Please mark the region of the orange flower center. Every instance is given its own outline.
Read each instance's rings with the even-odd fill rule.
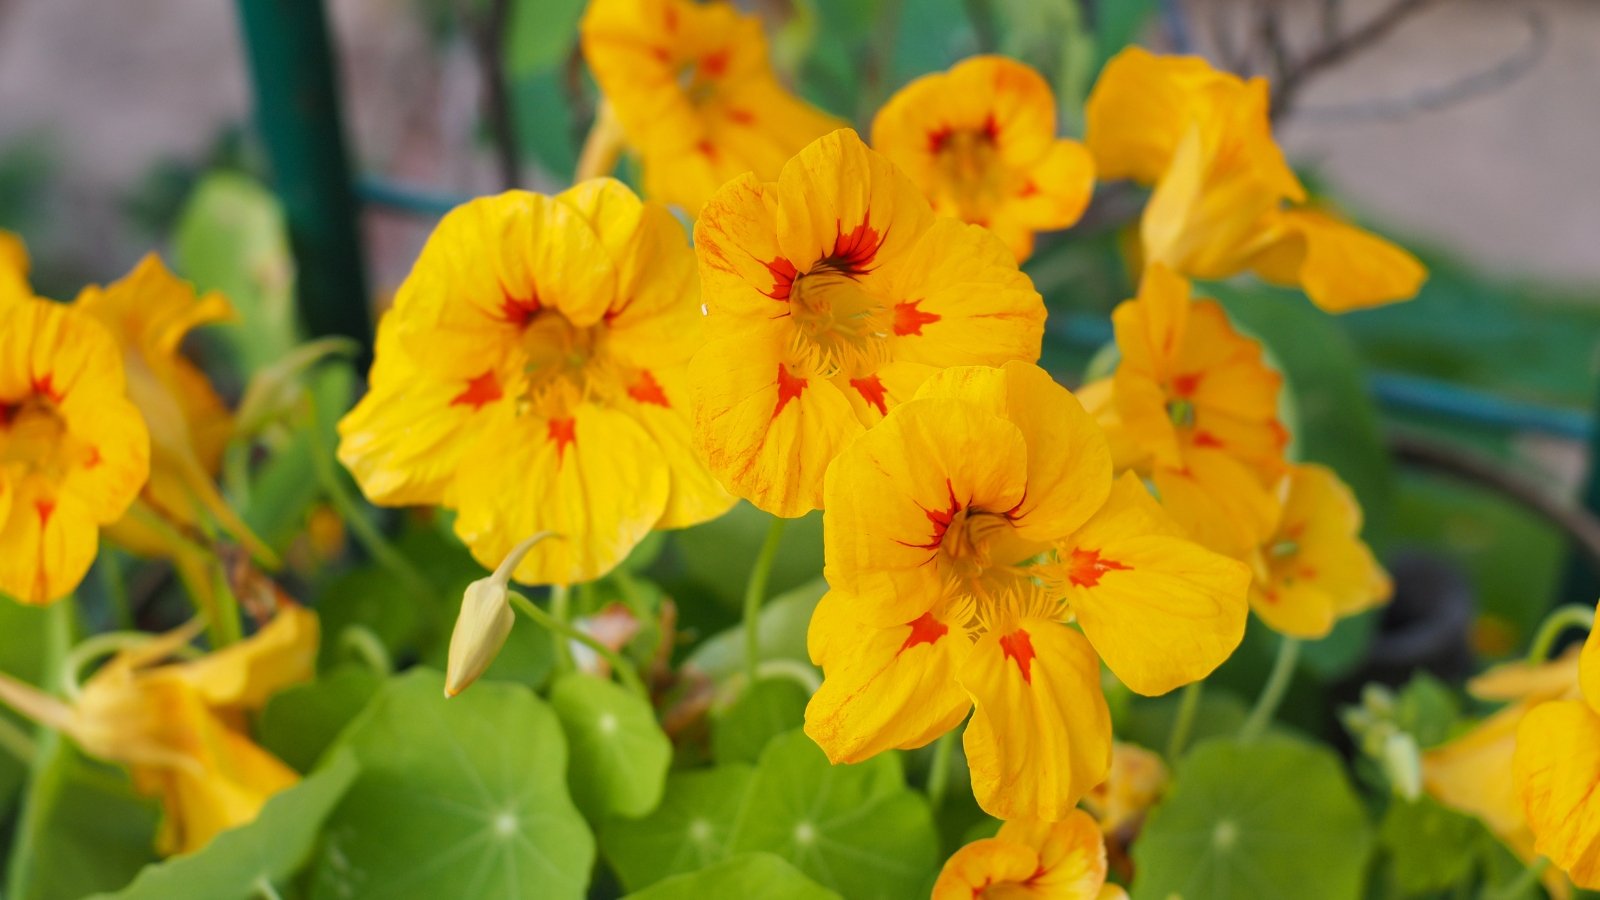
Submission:
[[[67,470],[73,442],[65,421],[50,399],[34,394],[13,405],[0,401],[0,465],[8,469],[20,469],[22,473],[40,473],[56,479]]]
[[[980,577],[993,566],[993,545],[1012,525],[1004,515],[970,507],[959,510],[953,515],[941,539],[940,547],[949,562],[951,570],[962,578],[973,579]]]
[[[995,141],[996,132],[987,124],[984,128],[941,131],[929,138],[944,191],[959,211],[959,217],[966,221],[986,224],[996,208],[1005,198],[1018,192],[1020,180],[999,157]]]
[[[887,340],[894,328],[894,306],[884,302],[867,290],[853,275],[826,267],[822,267],[794,280],[789,298],[789,313],[796,329],[790,348],[799,363],[818,377],[830,378],[841,374],[860,376],[872,373],[889,358]]]
[[[577,327],[557,310],[545,306],[533,313],[523,326],[520,345],[526,382],[518,412],[532,411],[547,416],[567,414],[571,408],[590,394],[600,382],[608,385],[612,371],[603,348],[605,332],[603,325]]]

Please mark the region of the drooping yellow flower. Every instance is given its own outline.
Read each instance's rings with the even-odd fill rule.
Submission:
[[[1118,885],[1107,883],[1106,849],[1095,821],[1082,811],[1073,811],[1059,823],[1006,821],[996,836],[971,842],[952,855],[941,871],[932,893],[932,900],[1125,900],[1126,894]]]
[[[1534,850],[1566,873],[1578,887],[1590,890],[1600,889],[1600,628],[1593,628],[1582,650],[1579,671],[1580,699],[1556,699],[1531,709],[1518,725],[1513,768],[1516,788],[1528,826],[1534,837]]]
[[[1251,587],[1251,607],[1272,628],[1291,637],[1313,640],[1326,636],[1338,620],[1385,603],[1393,593],[1392,581],[1361,538],[1362,512],[1353,493],[1332,470],[1317,464],[1292,465],[1285,480],[1282,513],[1275,531],[1258,550],[1254,562],[1256,576]]]
[[[677,221],[660,204],[642,203],[618,181],[596,178],[554,197],[516,191],[470,202],[444,217],[380,324],[370,392],[341,423],[339,456],[373,502],[386,505],[436,504],[457,510],[455,529],[482,565],[496,567],[516,544],[540,530],[564,536],[535,547],[515,570],[518,581],[563,584],[596,578],[613,568],[651,529],[684,527],[720,515],[733,503],[692,451],[684,368],[702,336],[693,254]]]
[[[1099,682],[1099,657],[1133,690],[1152,695],[1203,677],[1231,653],[1243,634],[1249,573],[1244,565],[1187,542],[1133,475],[1113,483],[1109,454],[1099,430],[1071,395],[1035,366],[1014,361],[1001,369],[962,367],[944,370],[841,453],[828,474],[824,526],[827,579],[832,588],[813,616],[808,639],[811,656],[826,676],[807,709],[806,730],[834,762],[854,762],[890,748],[918,747],[957,725],[975,707],[964,741],[976,798],[991,816],[1059,821],[1106,775],[1111,756],[1110,720]]]
[[[957,64],[947,72],[925,75],[906,85],[879,110],[872,125],[872,146],[901,168],[931,201],[936,212],[986,227],[1001,237],[1019,261],[1031,255],[1035,232],[1067,228],[1079,219],[1093,192],[1094,162],[1080,143],[1056,137],[1056,102],[1048,83],[1037,71],[1018,61],[998,56],[977,56]]]
[[[96,555],[100,528],[121,518],[149,474],[150,438],[138,410],[127,399],[120,355],[110,335],[93,318],[79,311],[31,296],[14,296],[0,302],[0,592],[27,603],[46,604],[75,590]]]
[[[1427,271],[1411,254],[1386,240],[1306,205],[1306,192],[1287,165],[1272,136],[1268,118],[1269,88],[1264,79],[1245,80],[1214,69],[1198,57],[1159,57],[1132,46],[1108,62],[1086,104],[1087,142],[1102,179],[1125,178],[1156,186],[1140,223],[1145,262],[1159,262],[1193,278],[1220,279],[1250,268],[1269,282],[1300,286],[1317,305],[1332,313],[1409,299],[1417,293]]]
[[[812,143],[785,166],[775,184],[748,174],[726,185],[707,206],[695,229],[707,314],[707,342],[691,364],[697,437],[713,471],[731,490],[775,515],[794,517],[822,506],[823,475],[840,448],[914,393],[925,378],[945,366],[1038,359],[1045,315],[1042,300],[997,237],[981,228],[936,215],[912,183],[883,156],[865,147],[854,133],[843,129]]]
[[[581,24],[582,51],[617,121],[642,159],[645,194],[696,215],[721,184],[751,170],[762,179],[774,178],[784,163],[807,143],[843,124],[794,96],[779,83],[771,67],[760,21],[725,2],[698,3],[687,0],[591,0]]]
[[[136,789],[161,800],[164,816],[157,838],[157,850],[166,855],[198,851],[219,832],[252,821],[268,798],[299,780],[294,771],[251,740],[244,727],[244,713],[258,711],[276,691],[311,678],[318,645],[318,623],[314,612],[288,603],[257,634],[237,644],[187,662],[165,662],[195,637],[199,622],[122,651],[95,672],[70,704],[0,674],[0,698],[29,716],[68,735],[92,756],[128,766]]]
[[[1509,705],[1485,719],[1475,729],[1421,755],[1422,784],[1426,792],[1441,804],[1478,819],[1524,863],[1532,863],[1539,855],[1519,798],[1513,774],[1518,728],[1530,710],[1551,699],[1579,699],[1579,647],[1557,659],[1537,666],[1521,662],[1499,666],[1471,681],[1468,691],[1480,700],[1505,702]],[[1559,870],[1549,869],[1542,879],[1551,896],[1562,900],[1571,894],[1571,884]]]

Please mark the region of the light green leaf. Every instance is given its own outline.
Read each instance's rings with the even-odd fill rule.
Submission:
[[[660,803],[673,748],[646,701],[612,682],[576,672],[560,678],[551,690],[550,701],[572,748],[567,780],[576,804],[592,822],[614,815],[637,818],[650,812]]]
[[[1480,860],[1480,854],[1472,851],[1483,846],[1484,830],[1475,820],[1444,808],[1424,795],[1414,803],[1397,800],[1390,805],[1379,830],[1379,843],[1389,860],[1389,874],[1396,888],[1406,896],[1442,891],[1470,876]]]
[[[744,690],[731,706],[714,717],[712,723],[713,756],[720,763],[757,761],[769,741],[776,736],[795,729],[802,724],[809,693],[793,679],[760,679],[751,688]]]
[[[1160,900],[1177,895],[1189,900],[1275,900],[1289,896],[1302,900],[1354,900],[1362,895],[1372,836],[1362,807],[1349,784],[1338,758],[1326,749],[1274,734],[1250,743],[1218,738],[1196,746],[1179,762],[1166,798],[1152,811],[1132,852],[1138,876],[1133,885],[1133,900]]]
[[[674,876],[636,893],[628,895],[628,900],[702,900],[706,898],[761,898],[765,900],[839,900],[840,895],[816,883],[781,857],[768,853],[747,853],[729,859],[696,872]]]
[[[271,697],[260,717],[257,728],[260,745],[300,772],[309,771],[327,748],[364,707],[381,686],[383,680],[370,670],[361,666],[345,665],[319,676],[316,681],[287,688]]]
[[[208,900],[245,900],[263,895],[262,885],[273,886],[290,877],[301,867],[325,820],[356,777],[359,767],[348,750],[342,752],[308,778],[269,799],[253,822],[220,834],[201,850],[146,867],[131,885],[116,893],[99,895],[107,900],[165,900],[177,897],[202,897]]]
[[[740,607],[751,566],[764,540],[771,521],[771,516],[741,501],[721,517],[674,534],[674,543],[688,577],[694,585],[731,610],[737,611]],[[786,522],[770,577],[769,592],[774,595],[789,591],[814,579],[823,566],[821,514],[813,513]]]
[[[830,765],[821,750],[800,730],[773,739],[765,749],[740,812],[731,841],[733,852],[768,851],[783,856],[812,878],[854,900],[907,897],[927,893],[937,872],[937,835],[924,797],[906,788],[899,755],[887,752],[857,765]]]
[[[417,668],[392,680],[334,745],[353,750],[363,771],[329,821],[322,849],[313,863],[310,894],[313,900],[340,900],[353,896],[380,896],[394,900],[489,896],[549,900],[584,897],[594,853],[593,839],[568,795],[565,776],[567,749],[556,715],[528,689],[512,684],[480,683],[454,699],[445,700],[440,672]]]
[[[806,646],[806,635],[812,613],[828,586],[820,577],[771,599],[764,607],[758,621],[758,637],[759,655],[762,660],[785,660],[799,663],[809,669],[810,664]],[[744,632],[742,626],[728,629],[703,642],[686,660],[684,665],[718,680],[742,671],[745,661]]]
[[[584,0],[514,0],[511,6],[508,25],[503,45],[507,74],[515,78],[559,67],[575,47],[578,22],[585,5]]]
[[[728,858],[731,833],[755,770],[748,765],[725,765],[710,769],[674,773],[668,777],[663,799],[655,811],[642,819],[614,818],[606,822],[600,832],[600,848],[625,888],[636,891],[670,876],[695,871]]]

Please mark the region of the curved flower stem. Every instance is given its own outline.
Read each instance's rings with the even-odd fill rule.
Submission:
[[[589,648],[606,660],[623,685],[649,703],[649,694],[630,661],[611,648],[567,622],[556,617],[516,591],[509,591],[508,594],[515,608],[555,635],[563,639],[575,640]]]
[[[1298,658],[1301,641],[1284,635],[1273,667],[1255,705],[1240,732],[1239,739],[1248,742],[1258,738],[1272,719],[1290,683]]]
[[[381,678],[386,678],[394,672],[392,657],[380,638],[368,627],[358,624],[349,624],[342,629],[339,636],[339,647],[348,651]]]
[[[950,764],[954,745],[958,732],[955,728],[944,734],[937,740],[926,783],[926,791],[931,811],[937,815],[948,789]]]
[[[1203,681],[1195,681],[1185,686],[1172,728],[1169,734],[1165,755],[1169,764],[1175,763],[1182,754],[1192,733],[1203,692]]]
[[[754,684],[758,674],[759,652],[759,615],[786,519],[777,516],[773,516],[765,539],[755,559],[747,582],[743,605],[743,620],[746,656],[746,673],[749,684]]]
[[[1492,888],[1485,893],[1485,900],[1515,900],[1537,884],[1550,864],[1550,859],[1543,857],[1538,857],[1523,870],[1514,880],[1499,888]]]
[[[549,602],[550,606],[549,615],[567,629],[571,629],[570,620],[571,599],[569,585],[550,585]],[[555,668],[558,673],[570,671],[574,668],[574,662],[566,638],[562,636],[566,631],[557,631],[553,633],[554,639]]]
[[[1593,629],[1595,622],[1595,609],[1582,604],[1571,604],[1559,608],[1550,613],[1542,623],[1531,644],[1527,659],[1529,663],[1537,665],[1547,660],[1557,639],[1568,629],[1581,628],[1587,631]]]

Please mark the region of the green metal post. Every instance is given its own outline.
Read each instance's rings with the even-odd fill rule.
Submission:
[[[283,205],[297,268],[297,297],[301,324],[311,336],[343,335],[358,340],[370,353],[372,328],[357,215],[359,209],[346,155],[335,67],[322,0],[236,0],[245,43],[247,47],[255,100],[255,120],[271,164],[276,191]]]

